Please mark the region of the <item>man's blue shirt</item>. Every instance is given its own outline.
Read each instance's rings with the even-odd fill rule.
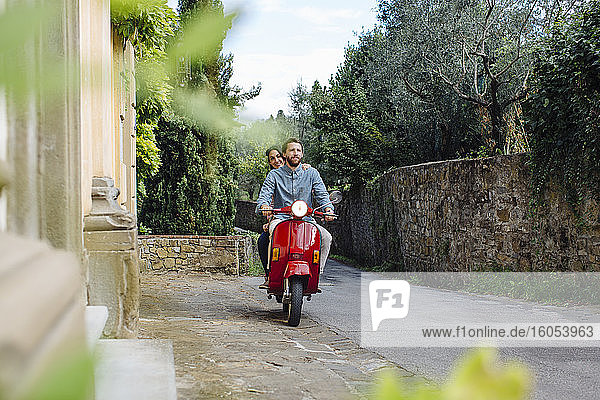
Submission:
[[[316,202],[319,206],[329,203],[328,205],[333,211],[333,206],[330,202],[329,195],[318,171],[314,167],[304,170],[301,163],[294,171],[286,164],[281,167],[270,171],[267,176],[261,188],[257,201],[256,213],[261,214],[260,207],[264,205],[271,205],[272,202],[274,208],[280,208],[291,205],[296,200],[302,200],[306,202],[310,208],[314,208],[312,203],[313,195]],[[276,214],[275,217],[282,218],[288,218],[284,215]]]

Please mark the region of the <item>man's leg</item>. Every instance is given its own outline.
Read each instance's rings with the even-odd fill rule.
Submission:
[[[265,272],[265,277],[269,276],[268,275],[268,256],[269,238],[269,234],[266,232],[262,232],[257,241],[258,246],[258,250],[262,265]]]
[[[320,268],[320,274],[322,274],[324,269],[325,264],[327,260],[330,249],[332,238],[331,234],[323,227],[315,223],[318,228],[320,232],[321,240]]]

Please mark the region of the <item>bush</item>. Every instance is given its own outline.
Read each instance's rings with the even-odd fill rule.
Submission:
[[[540,46],[534,71],[533,90],[524,108],[528,122],[528,129],[531,133],[531,154],[530,163],[533,173],[533,191],[538,203],[542,201],[546,189],[550,183],[557,184],[565,193],[569,202],[574,205],[581,204],[586,198],[593,197],[598,198],[600,193],[600,46],[600,1],[596,0],[584,5],[574,13],[555,25]]]
[[[146,183],[147,198],[139,214],[140,223],[156,234],[183,234],[226,235],[232,232],[235,213],[234,194],[235,189],[234,176],[236,165],[232,140],[224,135],[210,130],[186,118],[170,113],[162,117],[159,121],[156,134],[162,164],[156,175],[149,178]]]

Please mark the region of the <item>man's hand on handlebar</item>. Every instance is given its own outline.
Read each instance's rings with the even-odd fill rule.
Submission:
[[[335,218],[335,216],[326,214],[333,214],[333,210],[331,207],[327,207],[324,211],[324,217],[325,221],[329,222],[334,220]]]
[[[260,207],[261,210],[265,209],[266,210],[262,211],[262,215],[266,217],[270,216],[272,214],[271,207],[268,205],[265,204]]]

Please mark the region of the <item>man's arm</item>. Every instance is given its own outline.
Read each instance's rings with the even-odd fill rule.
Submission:
[[[264,213],[259,209],[264,208],[270,208],[270,205],[275,192],[275,180],[273,175],[274,169],[268,173],[262,186],[260,190],[259,195],[257,201],[257,206],[255,212],[260,215],[267,215],[271,213]]]
[[[313,180],[313,191],[316,202],[320,205],[324,205],[329,204],[324,209],[325,213],[334,213],[334,208],[329,198],[329,195],[323,182],[318,171],[314,168],[312,168],[311,171],[314,175]],[[332,221],[333,217],[324,216],[326,221]]]

